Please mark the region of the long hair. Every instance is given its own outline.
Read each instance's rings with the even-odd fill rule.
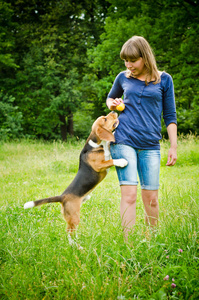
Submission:
[[[158,71],[155,58],[152,50],[149,44],[146,40],[146,39],[140,36],[133,36],[133,37],[126,41],[121,50],[120,55],[121,59],[126,60],[135,61],[139,59],[141,57],[143,58],[147,73],[145,81],[146,85],[151,81],[155,84],[156,84],[161,81],[160,80],[160,75]],[[131,71],[127,70],[126,78],[127,77],[128,78],[132,77]]]

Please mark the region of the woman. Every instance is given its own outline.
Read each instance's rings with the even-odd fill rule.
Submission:
[[[128,161],[128,165],[124,168],[116,168],[121,189],[121,204],[120,208],[122,223],[127,238],[135,223],[136,215],[137,183],[137,173],[138,171],[141,187],[141,194],[145,209],[145,217],[147,224],[153,226],[157,225],[159,213],[158,196],[160,161],[160,146],[159,141],[161,138],[161,117],[162,111],[170,142],[170,148],[168,154],[167,166],[172,166],[176,163],[177,157],[177,124],[174,93],[173,82],[171,76],[165,72],[158,71],[153,53],[151,48],[147,41],[142,37],[138,36],[132,36],[123,46],[121,50],[120,57],[124,60],[127,70],[118,74],[108,95],[107,101],[107,105],[110,110],[115,110],[117,105],[124,101],[125,108],[119,117],[119,125],[115,132],[115,143],[111,145],[111,149],[112,159],[124,157]]]

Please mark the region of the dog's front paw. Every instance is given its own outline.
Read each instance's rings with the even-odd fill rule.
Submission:
[[[122,167],[122,168],[126,166],[127,166],[128,162],[127,160],[122,158],[123,159],[113,159],[113,164],[118,167]]]

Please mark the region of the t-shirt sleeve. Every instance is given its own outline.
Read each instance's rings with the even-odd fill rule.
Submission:
[[[113,98],[113,99],[122,97],[123,93],[123,89],[121,83],[121,78],[123,74],[121,73],[116,76],[118,77],[116,77],[111,89],[108,95],[107,99],[109,98]]]
[[[163,97],[163,117],[166,127],[171,123],[173,123],[177,124],[176,108],[175,103],[174,87],[172,77],[168,74],[167,73],[167,78],[164,84]]]

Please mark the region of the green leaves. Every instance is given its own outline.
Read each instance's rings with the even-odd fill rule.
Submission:
[[[190,131],[199,133],[198,106],[199,100],[198,85],[199,87],[198,77],[199,61],[198,57],[199,43],[198,37],[199,31],[198,19],[199,8],[194,1],[184,1],[182,0],[177,2],[172,0],[159,2],[160,1],[138,1],[127,0],[121,4],[118,0],[112,1],[112,10],[109,16],[106,20],[105,31],[101,36],[101,43],[92,51],[88,52],[89,56],[92,60],[92,66],[100,79],[96,84],[99,87],[103,85],[104,80],[112,83],[115,77],[124,67],[119,56],[120,50],[124,42],[133,35],[142,35],[149,41],[155,53],[159,70],[164,70],[172,75],[174,82],[176,98],[178,122],[178,131],[186,133]],[[104,96],[108,92],[108,87]]]
[[[22,113],[18,111],[18,107],[14,105],[14,98],[10,96],[5,95],[5,97],[1,92],[0,94],[0,139],[3,140],[19,138],[22,134]]]
[[[199,42],[198,38],[199,32],[198,18],[199,9],[195,1],[154,0],[153,3],[149,0],[126,0],[122,2],[118,0],[70,1],[25,0],[9,1],[1,0],[0,8],[0,83],[3,96],[15,98],[14,105],[23,116],[22,130],[26,136],[39,137],[47,139],[62,138],[61,127],[65,123],[65,136],[70,132],[68,121],[75,114],[83,111],[83,115],[90,114],[91,120],[107,112],[105,100],[116,75],[125,68],[120,56],[120,50],[125,41],[134,35],[142,35],[148,40],[154,50],[159,70],[164,70],[171,74],[174,80],[178,121],[178,129],[180,133],[199,132],[199,94],[198,90],[199,82],[199,60],[198,56]],[[75,124],[79,135],[81,126]],[[89,112],[87,107],[92,107]],[[75,122],[79,122],[79,116]],[[85,136],[84,130],[81,135]]]
[[[0,64],[1,68],[0,75],[1,75],[3,70],[5,70],[5,68],[17,68],[18,66],[15,61],[15,58],[12,52],[14,48],[15,44],[14,38],[12,32],[12,31],[16,25],[17,24],[12,21],[13,11],[10,4],[9,4],[2,1],[0,3]]]

